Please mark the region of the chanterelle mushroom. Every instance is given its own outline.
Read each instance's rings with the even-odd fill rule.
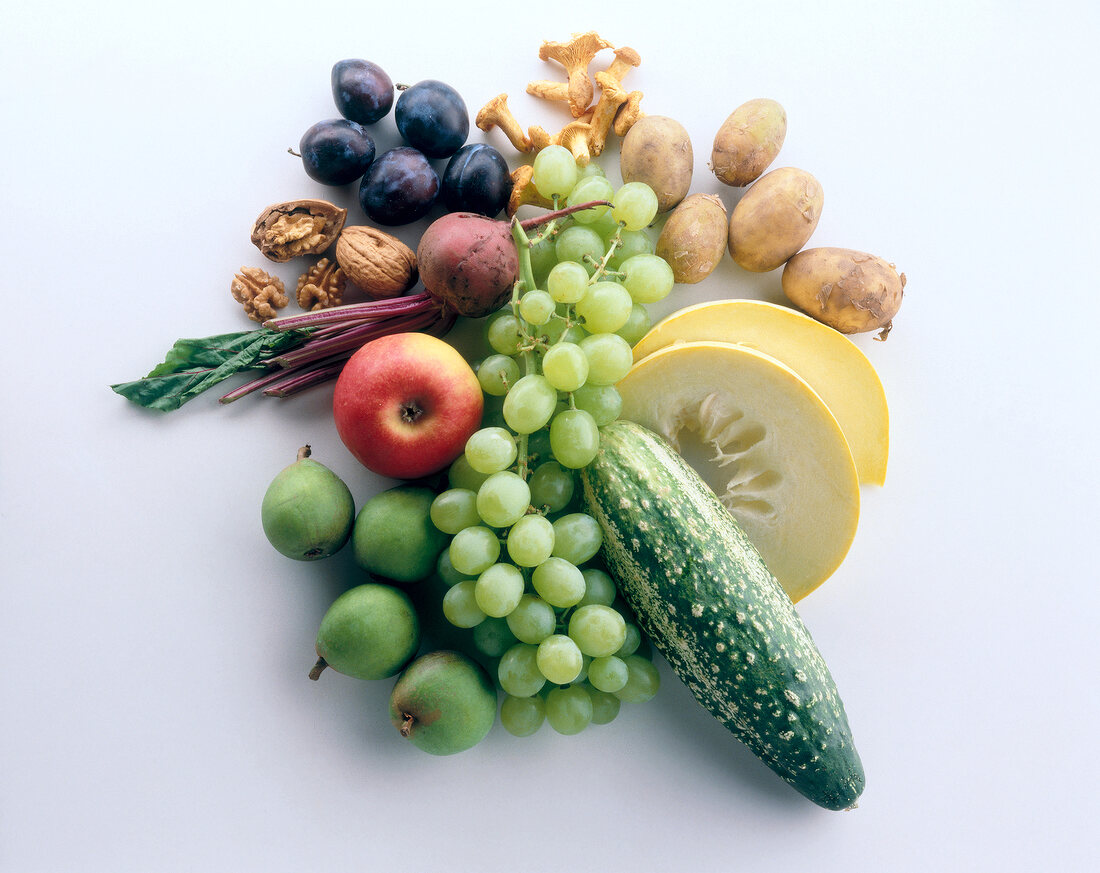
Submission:
[[[556,61],[565,68],[568,80],[568,101],[573,117],[580,117],[588,108],[593,98],[594,88],[587,71],[590,63],[598,52],[614,46],[592,31],[581,34],[575,34],[568,43],[545,41],[539,49],[539,59]]]

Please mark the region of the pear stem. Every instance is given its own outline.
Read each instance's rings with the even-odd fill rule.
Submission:
[[[412,728],[416,720],[412,714],[408,713],[403,713],[404,719],[400,729],[400,734],[407,739],[411,734]]]
[[[315,681],[319,679],[322,672],[328,665],[326,661],[323,657],[320,657],[312,668],[309,673],[309,678]]]
[[[311,448],[308,444],[298,449],[297,455],[297,460],[300,461],[310,457],[311,453]]]

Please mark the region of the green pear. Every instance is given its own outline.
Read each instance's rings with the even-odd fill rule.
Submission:
[[[436,755],[450,755],[472,748],[487,735],[495,722],[497,706],[497,696],[492,680],[484,668],[466,656],[454,651],[437,651],[423,655],[412,662],[400,676],[391,694],[390,705],[391,720],[400,733],[421,750]]]
[[[337,598],[323,617],[317,638],[316,649],[319,659],[310,674],[310,678],[316,680],[327,666],[348,676],[366,680],[382,679],[395,675],[413,658],[420,644],[420,624],[415,608],[406,593],[387,585],[368,583],[348,590]]]
[[[428,488],[409,485],[400,485],[375,495],[362,507],[355,521],[352,536],[352,547],[357,562],[362,568],[375,575],[400,582],[417,582],[433,574],[439,554],[448,545],[449,537],[434,526],[430,516],[430,509],[436,494]]]
[[[297,560],[310,561],[327,557],[337,552],[349,540],[355,515],[353,498],[346,484],[332,471],[310,458],[309,445],[299,449],[297,461],[281,471],[270,484],[263,498],[261,509],[262,527],[269,541],[281,554]]]

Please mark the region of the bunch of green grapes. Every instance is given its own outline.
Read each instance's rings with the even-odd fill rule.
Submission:
[[[497,662],[497,682],[505,694],[500,715],[504,729],[521,737],[535,732],[545,720],[559,733],[575,734],[590,724],[605,724],[617,716],[621,702],[644,702],[656,694],[659,678],[633,615],[618,597],[614,581],[596,562],[603,536],[598,522],[577,505],[576,472],[596,458],[600,427],[618,418],[622,400],[614,386],[632,366],[632,346],[651,327],[646,305],[666,297],[674,283],[671,267],[655,253],[646,229],[657,213],[657,197],[645,183],[628,183],[615,190],[595,164],[580,170],[567,149],[551,145],[535,158],[533,184],[559,207],[610,201],[550,222],[532,237],[513,223],[521,271],[511,305],[488,322],[487,339],[491,352],[478,364],[478,379],[487,396],[501,400],[499,419],[475,432],[449,471],[450,488],[437,496],[430,511],[434,524],[453,538],[439,560],[439,574],[450,586],[443,597],[442,610],[450,624],[471,629],[476,647]]]

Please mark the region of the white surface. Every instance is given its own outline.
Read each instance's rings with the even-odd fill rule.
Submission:
[[[1095,156],[1096,4],[958,3],[725,4],[720,18],[678,2],[673,20],[640,6],[504,7],[498,15],[424,3],[383,12],[374,4],[184,4],[138,12],[128,3],[5,5],[0,51],[5,313],[0,466],[0,701],[0,867],[3,871],[598,870],[1085,870],[1092,859],[1097,692],[1095,528],[1097,387],[1094,320],[1097,174]],[[263,264],[247,239],[253,218],[270,201],[325,194],[285,152],[314,120],[333,116],[327,74],[338,58],[370,57],[400,82],[439,77],[457,86],[472,109],[504,90],[524,124],[558,125],[563,116],[524,95],[526,81],[558,74],[536,58],[539,42],[589,28],[640,51],[644,65],[630,76],[648,111],[681,119],[696,141],[696,190],[719,190],[705,169],[713,130],[744,99],[770,95],[786,105],[791,127],[778,164],[804,167],[823,181],[827,205],[812,244],[856,247],[888,257],[909,275],[906,299],[888,343],[857,339],[879,370],[892,408],[892,454],[886,487],[865,490],[860,532],[845,565],[801,609],[843,693],[869,781],[858,811],[820,811],[778,781],[692,700],[668,670],[659,699],[577,737],[512,738],[499,728],[477,749],[449,759],[432,759],[401,743],[385,719],[388,683],[306,679],[317,622],[335,593],[358,578],[347,555],[317,566],[289,563],[268,547],[258,526],[259,501],[268,482],[304,442],[348,481],[359,503],[384,484],[359,468],[334,435],[326,388],[287,403],[255,398],[220,409],[213,393],[166,417],[133,408],[106,387],[146,372],[176,340],[248,327],[227,287],[241,264]],[[715,276],[660,308],[722,295],[779,299],[779,273],[750,277],[727,261]],[[396,142],[391,116],[379,125],[381,147]]]

